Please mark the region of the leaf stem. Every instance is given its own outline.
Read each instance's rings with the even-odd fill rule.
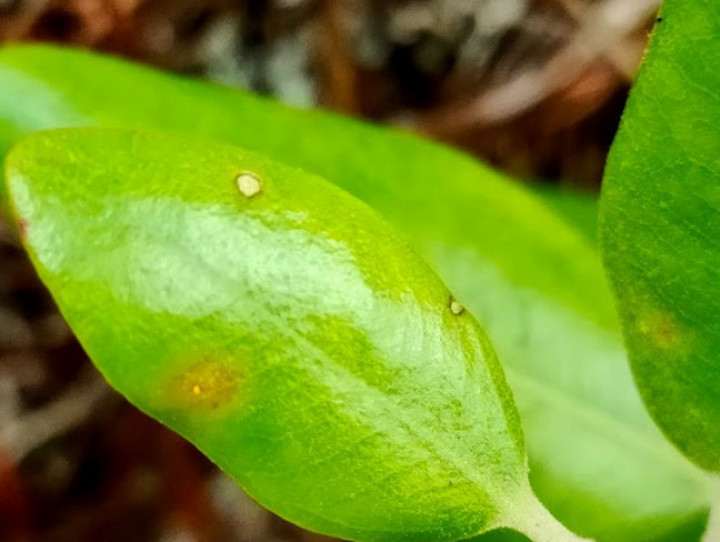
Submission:
[[[510,527],[524,534],[534,542],[592,542],[592,540],[580,537],[570,531],[555,518],[543,505],[532,492],[528,492],[528,496],[517,503]]]

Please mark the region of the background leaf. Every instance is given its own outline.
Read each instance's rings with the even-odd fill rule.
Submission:
[[[499,352],[523,418],[534,489],[552,512],[578,532],[608,542],[665,540],[690,541],[700,539],[709,498],[706,479],[673,450],[650,421],[634,387],[621,342],[614,309],[597,254],[584,236],[522,188],[464,155],[417,138],[318,112],[297,111],[245,93],[165,75],[137,66],[84,53],[31,46],[0,51],[0,124],[11,137],[37,129],[68,124],[97,124],[151,127],[189,132],[260,150],[281,160],[321,174],[374,207],[399,228],[407,232],[437,268],[459,298],[485,326]]]
[[[534,194],[585,237],[588,242],[595,247],[597,243],[598,229],[598,197],[593,193],[555,185],[537,183],[529,186]]]
[[[706,469],[720,472],[720,94],[720,4],[703,0],[667,0],[609,160],[602,196],[602,244],[605,264],[615,290],[633,371],[646,405],[661,428],[686,455]]]

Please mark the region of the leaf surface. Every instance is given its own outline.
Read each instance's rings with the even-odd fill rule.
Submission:
[[[582,233],[587,241],[594,246],[597,246],[598,224],[598,198],[596,194],[588,191],[542,183],[528,185],[533,193],[567,222],[574,227],[578,232]]]
[[[519,418],[492,348],[470,313],[456,309],[449,290],[395,232],[365,205],[313,175],[231,147],[168,136],[93,129],[47,132],[24,139],[5,161],[8,192],[16,216],[26,224],[24,242],[35,265],[82,344],[110,383],[143,410],[183,435],[234,478],[261,503],[290,520],[311,529],[353,540],[455,540],[513,522],[512,507],[531,496]]]
[[[688,457],[707,470],[720,472],[720,68],[720,4],[704,0],[667,0],[611,153],[604,182],[602,200],[602,246],[605,264],[615,290],[634,375],[650,413],[667,435]]]
[[[162,128],[221,140],[264,152],[280,160],[320,174],[377,209],[398,228],[406,232],[489,333],[498,351],[523,419],[530,461],[532,486],[552,512],[580,533],[608,542],[697,541],[705,519],[708,499],[706,479],[670,446],[654,427],[637,395],[621,343],[614,310],[597,255],[584,236],[522,188],[467,156],[409,135],[377,128],[321,112],[298,111],[242,92],[175,77],[104,57],[44,47],[22,47],[0,50],[0,124],[10,136],[6,144],[28,131],[64,125],[94,124]]]

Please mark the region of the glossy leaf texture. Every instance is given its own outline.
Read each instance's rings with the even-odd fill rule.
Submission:
[[[423,261],[368,207],[317,177],[237,149],[174,137],[94,129],[43,133],[22,141],[6,160],[9,199],[18,218],[26,223],[24,241],[35,265],[79,339],[109,382],[143,410],[185,436],[268,508],[307,528],[355,540],[455,540],[508,523],[509,507],[529,494],[520,422],[495,354],[471,314],[456,309],[449,291]]]
[[[691,459],[705,469],[720,472],[720,68],[720,4],[703,0],[667,0],[611,153],[604,182],[602,200],[602,246],[605,264],[615,291],[634,375],[650,413],[670,439]]]
[[[604,542],[698,541],[705,520],[708,500],[707,480],[669,445],[649,419],[635,389],[622,345],[614,309],[597,254],[585,237],[526,190],[465,155],[415,137],[320,112],[299,111],[238,91],[175,77],[113,59],[79,52],[42,47],[13,47],[0,50],[0,136],[7,147],[19,136],[34,130],[65,125],[119,125],[179,131],[228,142],[267,153],[277,159],[320,174],[381,212],[393,225],[405,232],[489,333],[499,354],[522,416],[531,468],[531,484],[545,505],[569,527]]]

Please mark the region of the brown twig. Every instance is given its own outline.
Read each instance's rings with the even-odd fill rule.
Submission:
[[[581,15],[576,2],[572,3],[571,14],[582,17],[576,34],[560,52],[546,64],[521,72],[508,81],[486,89],[473,99],[439,108],[428,115],[406,120],[422,130],[437,134],[460,132],[471,126],[489,125],[505,122],[533,108],[553,94],[572,85],[592,64],[600,60],[610,62],[625,78],[631,78],[636,66],[637,46],[630,57],[632,61],[625,60],[628,56],[621,53],[623,46],[642,23],[652,17],[659,6],[659,0],[609,0],[589,7]]]
[[[30,452],[44,443],[77,427],[89,418],[100,402],[108,396],[109,389],[107,385],[97,373],[89,371],[80,377],[59,397],[47,406],[22,414],[0,428],[0,447],[9,459],[18,463]]]

